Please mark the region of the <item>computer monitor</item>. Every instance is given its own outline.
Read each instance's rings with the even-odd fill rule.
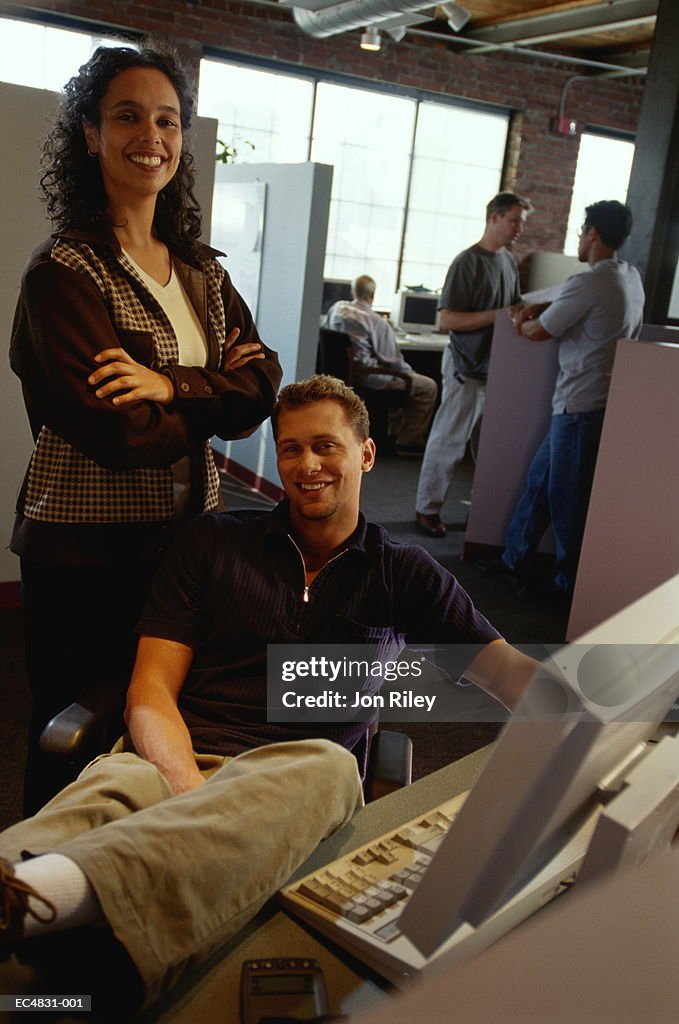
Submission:
[[[323,279],[322,303],[321,310],[322,314],[326,314],[330,308],[335,302],[342,301],[351,301],[352,297],[352,283],[350,280],[338,279]]]
[[[430,333],[438,330],[439,316],[438,305],[439,293],[424,291],[403,289],[394,296],[391,320],[396,328],[409,333]]]
[[[568,845],[601,803],[602,788],[612,789],[624,777],[623,794],[642,758],[655,756],[651,739],[675,703],[679,689],[679,585],[678,575],[550,657],[542,666],[511,720],[504,728],[493,753],[400,918],[401,930],[424,956],[430,956],[464,924],[481,931],[495,912],[511,903]],[[677,828],[679,766],[674,765],[674,798],[660,804],[666,822],[637,822],[645,842],[653,842]],[[656,755],[657,783],[644,778],[649,815],[657,814],[654,788],[664,788],[668,770]],[[597,872],[606,871],[601,858],[619,860],[620,852],[599,842],[594,824],[594,835],[587,845],[597,847]]]

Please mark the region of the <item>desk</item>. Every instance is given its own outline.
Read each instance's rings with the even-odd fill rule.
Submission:
[[[397,336],[397,341],[402,354],[414,371],[434,379],[441,387],[441,360],[443,352],[449,343],[449,338],[447,334],[435,333],[425,333],[417,335],[411,334]],[[440,399],[440,391],[437,404]]]
[[[430,333],[396,335],[398,345],[402,352],[409,355],[412,352],[431,352],[442,353],[449,343],[449,338],[448,334],[440,333]]]
[[[247,959],[274,955],[316,957],[322,965],[326,978],[331,1011],[347,1013],[369,1008],[387,999],[382,983],[359,964],[332,947],[328,941],[318,938],[279,909],[275,901],[270,901],[250,924],[241,930],[202,968],[192,973],[188,983],[181,983],[166,997],[145,1013],[136,1018],[137,1024],[197,1024],[236,1024],[239,1020],[239,986],[241,963]],[[295,876],[300,877],[390,830],[448,798],[469,789],[486,761],[490,748],[486,747],[407,787],[377,801],[358,812],[350,823],[321,844]],[[60,1024],[82,1024],[80,1016],[59,1017]]]

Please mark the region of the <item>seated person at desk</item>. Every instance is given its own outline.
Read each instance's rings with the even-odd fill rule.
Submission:
[[[530,679],[536,663],[503,641],[454,578],[418,546],[400,545],[359,513],[360,484],[375,458],[365,406],[350,388],[334,378],[319,376],[283,389],[273,415],[279,472],[287,497],[272,513],[205,514],[180,534],[165,559],[140,622],[141,638],[125,711],[129,732],[112,753],[99,758],[34,817],[11,827],[0,836],[0,962],[0,989],[22,992],[16,977],[22,960],[36,971],[35,949],[75,964],[69,942],[87,946],[107,935],[111,948],[101,961],[107,993],[126,990],[148,1005],[209,956],[250,919],[326,836],[349,819],[362,800],[358,761],[350,751],[366,736],[366,722],[341,721],[326,725],[268,723],[266,713],[266,643],[364,642],[378,638],[383,657],[398,655],[409,632],[455,646],[464,674],[511,709]],[[51,991],[95,991],[90,962],[77,980],[53,977]],[[479,645],[470,663],[462,645]]]
[[[351,337],[354,362],[369,368],[373,366],[408,373],[411,378],[411,390],[396,437],[396,448],[404,454],[414,454],[424,451],[427,431],[438,395],[438,386],[432,378],[415,372],[402,357],[393,329],[386,319],[372,309],[376,284],[369,275],[358,276],[352,286],[353,302],[338,301],[329,309],[327,316],[327,325],[330,329],[344,332]],[[401,378],[375,374],[361,379],[365,386],[374,389],[405,389]]]

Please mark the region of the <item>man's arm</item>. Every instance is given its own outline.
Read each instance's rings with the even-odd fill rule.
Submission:
[[[167,779],[175,795],[195,788],[204,782],[195,762],[189,732],[179,712],[177,701],[193,659],[193,648],[178,642],[147,636],[141,636],[125,710],[125,718],[135,749],[139,755],[156,766]]]
[[[516,329],[517,333],[522,334],[521,330],[524,322],[537,319],[551,304],[551,302],[540,303],[520,304],[510,307],[509,312],[510,317]]]
[[[370,320],[371,329],[370,334],[375,354],[380,365],[388,369],[393,369],[405,372],[412,372],[410,365],[404,360],[392,327],[385,319],[374,312]]]
[[[521,697],[531,682],[539,666],[538,662],[517,650],[501,638],[489,643],[474,659],[464,672],[464,676],[502,703],[508,710],[513,711]]]
[[[534,319],[525,320],[517,330],[518,333],[532,341],[539,342],[549,340],[554,336],[544,328],[540,320]]]
[[[442,308],[440,312],[440,327],[442,331],[470,331],[494,324],[497,313],[501,311],[496,309],[472,312],[453,310]]]

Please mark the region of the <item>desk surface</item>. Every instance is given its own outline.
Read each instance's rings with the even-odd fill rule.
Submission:
[[[191,974],[191,986],[180,986],[168,997],[137,1020],[146,1024],[157,1021],[166,1024],[237,1024],[239,1017],[238,1002],[241,963],[247,959],[274,955],[316,957],[322,965],[327,983],[331,1011],[349,1013],[372,1006],[386,998],[382,983],[363,967],[278,909],[275,901],[271,901],[255,919],[243,929],[199,971]],[[345,854],[447,799],[470,788],[485,762],[490,748],[486,747],[411,785],[369,805],[356,814],[350,823],[322,843],[295,875],[300,877]]]
[[[404,352],[425,351],[443,352],[449,342],[448,334],[436,333],[423,333],[417,334],[409,333],[405,335],[395,335],[400,349]]]

